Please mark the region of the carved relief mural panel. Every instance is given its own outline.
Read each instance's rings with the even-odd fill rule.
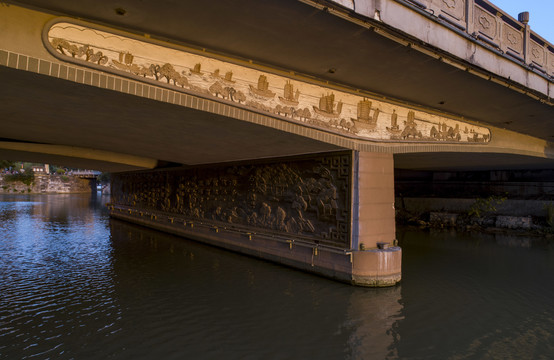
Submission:
[[[504,46],[520,54],[524,53],[523,52],[523,32],[515,29],[508,24],[504,23],[502,26],[502,42]]]
[[[497,21],[496,17],[492,15],[483,9],[475,5],[474,14],[474,22],[477,29],[480,33],[494,40],[497,36]]]
[[[63,60],[112,72],[138,80],[146,80],[174,90],[204,97],[213,97],[236,106],[264,113],[303,125],[366,140],[381,141],[473,143],[485,143],[490,141],[490,131],[486,128],[424,111],[414,109],[352,93],[334,89],[213,58],[181,48],[171,48],[67,22],[60,22],[52,25],[45,34],[46,44],[51,53]],[[444,4],[448,9],[448,4],[456,9],[463,1],[451,0]]]
[[[112,179],[112,204],[129,206],[179,215],[192,221],[196,220],[222,226],[235,227],[258,233],[288,234],[311,242],[349,248],[350,244],[350,223],[351,219],[350,192],[352,168],[352,152],[342,152],[285,161],[215,167],[115,174]]]

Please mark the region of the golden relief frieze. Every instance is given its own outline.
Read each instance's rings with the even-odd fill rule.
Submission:
[[[406,107],[361,95],[277,74],[202,54],[189,49],[164,46],[144,39],[125,36],[70,22],[56,22],[46,28],[43,37],[46,46],[57,58],[135,79],[155,83],[177,91],[210,98],[217,98],[240,107],[264,113],[303,125],[351,137],[373,141],[484,143],[490,142],[490,130],[484,127],[428,112]]]

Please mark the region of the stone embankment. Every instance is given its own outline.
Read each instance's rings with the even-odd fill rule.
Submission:
[[[457,199],[435,198],[396,198],[397,221],[402,224],[416,224],[420,226],[435,228],[456,228],[460,230],[487,229],[492,230],[504,230],[509,231],[513,230],[524,231],[554,232],[554,203],[550,201],[538,200],[523,200],[495,199],[491,198],[487,199]]]
[[[83,179],[78,177],[62,175],[35,175],[32,181],[25,181],[12,180],[9,175],[4,174],[0,174],[0,193],[18,194],[25,193],[45,193],[84,193],[91,192],[91,185],[89,180]]]

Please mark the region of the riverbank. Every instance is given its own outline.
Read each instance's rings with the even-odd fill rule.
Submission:
[[[0,193],[11,194],[55,194],[60,193],[64,194],[75,193],[86,193],[91,192],[91,181],[74,176],[53,174],[54,175],[34,175],[34,177],[27,177],[19,179],[9,174],[0,174]]]
[[[396,198],[396,219],[398,224],[416,226],[423,228],[445,229],[452,228],[461,231],[474,231],[492,233],[506,233],[519,234],[527,236],[537,236],[554,237],[554,205],[552,201],[542,200],[514,200],[495,196],[485,198],[470,199],[456,198]]]

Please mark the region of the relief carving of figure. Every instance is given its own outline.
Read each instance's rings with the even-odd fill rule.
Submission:
[[[272,212],[271,208],[266,202],[262,203],[260,208],[259,211],[260,214],[259,219],[260,224],[264,225],[266,226],[271,225],[271,212]]]
[[[295,224],[296,222],[302,231],[313,232],[316,230],[310,220],[304,218],[303,212],[307,210],[308,204],[302,195],[303,193],[301,186],[297,186],[294,199],[292,203],[292,208],[296,213]]]
[[[213,214],[212,215],[212,220],[222,221],[226,221],[225,220],[221,205],[220,207],[219,205],[215,210]]]
[[[328,219],[330,220],[334,218],[336,219],[337,211],[337,190],[335,186],[330,182],[326,181],[325,187],[319,194],[317,201],[317,212],[318,218],[323,219]]]
[[[276,211],[274,226],[275,229],[283,231],[287,231],[287,227],[285,223],[285,220],[287,215],[284,209],[279,206]]]
[[[225,214],[227,222],[230,223],[236,223],[239,218],[238,210],[237,207],[234,207],[231,209]]]
[[[407,119],[404,130],[402,132],[401,137],[404,139],[408,139],[410,136],[414,138],[418,137],[421,138],[422,136],[421,132],[417,130],[417,124],[415,121],[415,115],[414,111],[409,111]]]
[[[162,210],[168,212],[171,210],[171,188],[169,184],[168,183],[165,187],[165,193],[163,197],[162,206]]]

